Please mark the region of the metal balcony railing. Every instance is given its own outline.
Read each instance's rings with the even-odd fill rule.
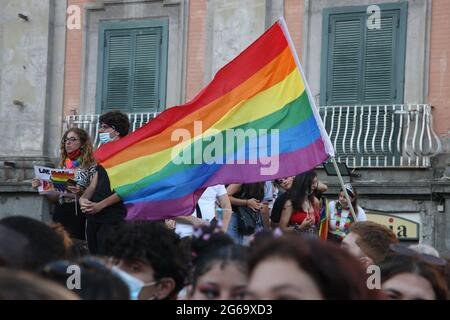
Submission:
[[[441,141],[432,128],[432,119],[431,106],[426,104],[411,104],[407,105],[374,105],[352,106],[324,106],[319,108],[320,114],[335,149],[337,160],[346,163],[348,167],[379,167],[383,168],[394,167],[408,167],[425,168],[430,166],[430,157],[440,152],[441,148]]]
[[[98,120],[100,116],[99,114],[92,114],[90,115],[71,115],[67,116],[64,125],[64,130],[73,127],[78,127],[83,129],[88,132],[93,141],[94,147],[95,148],[99,147],[100,143],[98,136],[99,123]],[[146,124],[156,117],[159,113],[154,112],[152,113],[137,113],[127,114],[130,121],[131,131],[134,131],[139,128]]]
[[[410,104],[408,105],[381,105],[347,106],[325,106],[319,107],[319,111],[336,152],[336,157],[339,162],[345,162],[348,167],[371,168],[386,168],[405,167],[426,168],[430,166],[430,157],[441,151],[441,141],[433,129],[432,122],[431,106],[426,104]],[[70,115],[66,117],[65,129],[76,126],[82,128],[88,132],[92,138],[95,147],[99,147],[98,134],[98,114],[92,115]],[[158,113],[138,113],[129,115],[132,131],[151,121]]]

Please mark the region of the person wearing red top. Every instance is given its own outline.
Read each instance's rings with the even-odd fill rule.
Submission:
[[[318,224],[320,220],[320,217],[319,212],[313,209],[315,211],[311,212],[301,211],[297,211],[293,212],[289,221],[290,226],[291,225],[301,225],[305,219],[309,219],[314,221],[314,224]]]
[[[293,181],[292,186],[287,192],[288,196],[282,211],[279,226],[284,232],[295,232],[310,233],[317,236],[320,220],[320,204],[314,193],[318,185],[318,179],[316,173],[313,171],[309,171],[296,176]]]

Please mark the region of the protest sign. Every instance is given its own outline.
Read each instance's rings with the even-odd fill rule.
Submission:
[[[40,180],[40,184],[38,188],[39,194],[62,194],[66,196],[72,197],[76,196],[74,194],[69,192],[67,188],[68,186],[72,186],[77,183],[75,183],[75,171],[72,169],[58,169],[39,166],[34,166],[35,174],[36,178]]]

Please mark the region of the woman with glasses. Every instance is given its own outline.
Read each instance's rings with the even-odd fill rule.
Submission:
[[[64,228],[72,238],[85,240],[85,230],[86,218],[80,208],[76,199],[82,195],[84,191],[89,185],[96,171],[96,162],[93,153],[93,149],[91,140],[87,132],[79,128],[71,128],[65,132],[61,140],[60,149],[60,159],[59,168],[74,169],[76,178],[76,184],[72,186],[68,186],[67,190],[76,195],[75,197],[62,195],[46,195],[47,199],[55,205],[52,216],[54,222],[62,224]],[[40,184],[38,179],[34,178],[32,182],[32,187],[37,189]]]

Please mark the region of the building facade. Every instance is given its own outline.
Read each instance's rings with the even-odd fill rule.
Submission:
[[[49,218],[49,205],[30,188],[34,164],[49,165],[57,161],[61,132],[71,126],[82,126],[96,139],[98,115],[109,110],[119,109],[130,114],[134,130],[146,123],[160,111],[191,100],[212,78],[219,69],[241,52],[281,16],[285,18],[313,95],[336,150],[338,161],[351,169],[345,179],[352,182],[360,195],[360,204],[376,218],[391,226],[404,239],[431,244],[444,253],[450,253],[450,78],[449,74],[450,46],[450,2],[443,0],[376,1],[362,0],[148,0],[103,0],[6,0],[0,15],[0,125],[0,216],[24,214],[45,220]],[[318,167],[322,180],[329,184],[329,197],[335,197],[339,190],[338,180]]]

